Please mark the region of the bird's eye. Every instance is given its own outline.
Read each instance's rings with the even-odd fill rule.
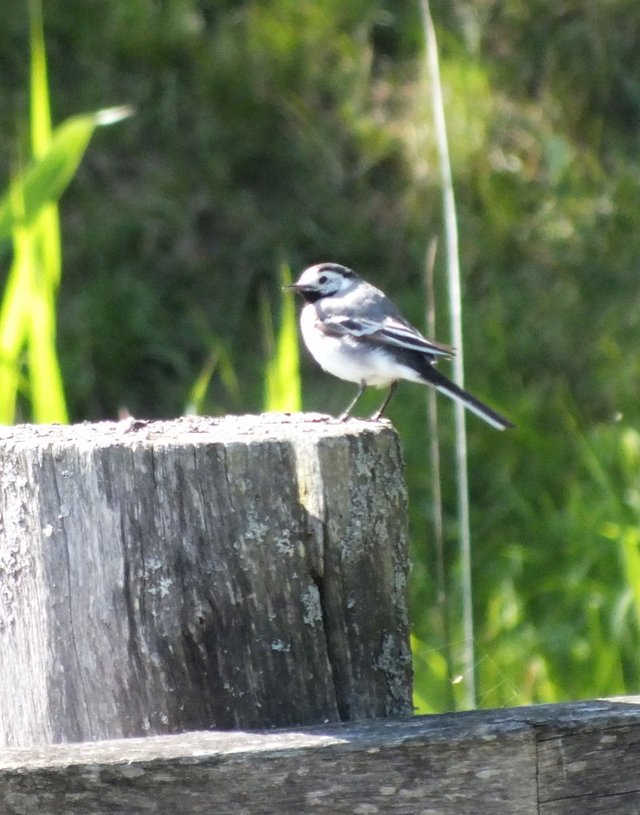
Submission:
[[[327,281],[327,276],[325,275],[321,275],[319,278],[319,283],[321,284],[325,284]]]

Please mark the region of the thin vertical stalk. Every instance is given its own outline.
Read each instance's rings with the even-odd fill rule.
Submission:
[[[459,386],[463,388],[464,370],[460,274],[457,219],[439,66],[436,35],[430,11],[429,0],[420,0],[425,34],[427,67],[430,78],[432,109],[439,160],[443,202],[450,316],[451,320],[452,343],[456,350],[453,367],[453,379]],[[470,708],[476,707],[474,635],[472,597],[471,554],[465,413],[463,405],[455,401],[455,422],[456,440],[455,445],[458,521],[461,565],[462,610],[463,622],[463,645],[462,662],[464,681],[464,706]]]
[[[428,423],[428,437],[430,441],[430,452],[432,483],[432,503],[433,533],[436,551],[436,579],[437,607],[440,614],[443,640],[443,654],[447,668],[447,708],[452,709],[455,704],[455,696],[453,686],[453,663],[451,649],[451,633],[444,550],[444,530],[441,479],[441,464],[438,431],[438,398],[436,389],[427,388]],[[425,268],[425,288],[427,300],[426,322],[427,328],[427,336],[434,338],[436,334],[436,317],[434,283],[434,273],[437,248],[437,238],[432,238],[428,247]]]

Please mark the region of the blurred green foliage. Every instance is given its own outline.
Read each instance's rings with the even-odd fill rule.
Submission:
[[[59,302],[59,349],[69,410],[74,419],[113,417],[122,406],[141,416],[175,416],[193,396],[204,411],[253,410],[262,407],[266,350],[260,326],[261,292],[280,303],[278,269],[284,257],[294,270],[326,258],[352,266],[391,292],[413,321],[423,325],[422,275],[427,242],[440,231],[440,213],[418,4],[372,0],[92,0],[47,0],[44,8],[54,120],[113,104],[132,103],[138,115],[119,128],[99,133],[61,204],[65,267]],[[636,690],[640,679],[638,385],[640,374],[640,229],[640,8],[636,1],[434,0],[459,217],[465,304],[465,353],[468,387],[517,421],[517,430],[499,435],[470,417],[469,435],[479,699],[484,706],[604,695]],[[445,628],[435,604],[424,399],[419,388],[403,385],[389,413],[403,437],[410,485],[417,701],[422,711],[449,707],[452,690],[443,654]],[[5,174],[14,158],[15,127],[26,119],[28,22],[23,4],[8,4],[0,31],[0,144]],[[441,400],[449,589],[455,609],[457,576],[449,407]],[[305,357],[304,405],[308,409],[339,412],[352,388],[327,378]],[[453,653],[459,621],[451,620]],[[224,348],[222,369],[211,357]],[[465,682],[453,668],[454,690]],[[447,341],[445,317],[437,335]]]

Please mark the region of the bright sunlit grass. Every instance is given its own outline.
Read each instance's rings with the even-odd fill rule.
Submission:
[[[276,335],[268,302],[264,297],[262,306],[263,322],[263,332],[269,355],[266,368],[264,407],[265,411],[282,412],[299,412],[302,407],[300,366],[296,309],[294,298],[289,294],[283,293],[281,297],[280,322]],[[283,264],[280,269],[280,289],[292,282],[290,266]]]
[[[118,121],[132,113],[128,108],[114,108],[71,118],[52,130],[41,6],[39,0],[29,2],[30,30],[30,82],[29,161],[25,167],[19,166],[14,173],[7,192],[0,198],[0,242],[11,239],[12,259],[0,308],[0,424],[12,424],[18,416],[19,399],[29,407],[25,417],[39,423],[69,421],[56,345],[56,304],[62,266],[61,239],[57,201],[75,173],[96,127]]]

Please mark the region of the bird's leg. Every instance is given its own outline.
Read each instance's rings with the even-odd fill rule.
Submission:
[[[367,386],[364,381],[360,383],[359,389],[355,397],[351,402],[343,413],[339,416],[339,421],[344,421],[349,417],[352,410],[357,402],[364,392]]]
[[[394,394],[396,390],[398,385],[398,381],[393,381],[390,386],[389,390],[383,402],[378,410],[371,416],[371,420],[378,421],[382,417],[385,410]]]

